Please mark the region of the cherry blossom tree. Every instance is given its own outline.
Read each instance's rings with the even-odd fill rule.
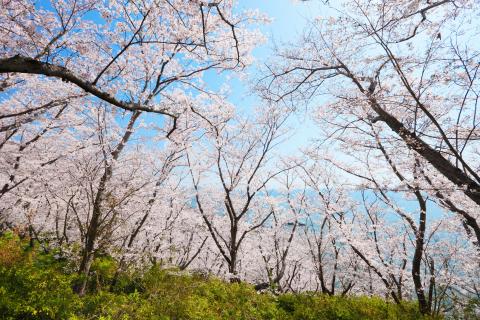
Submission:
[[[340,206],[339,210],[351,210],[355,218],[350,222],[337,219],[339,230],[353,251],[382,282],[389,296],[398,302],[415,294],[422,313],[437,313],[447,311],[448,298],[456,289],[456,281],[452,275],[445,277],[443,267],[451,263],[448,257],[455,256],[455,250],[448,246],[458,238],[458,230],[463,228],[456,218],[452,220],[451,215],[440,212],[440,208],[435,206],[425,187],[429,185],[422,170],[422,159],[414,152],[404,153],[401,158],[396,154],[400,141],[389,138],[381,139],[372,123],[365,121],[365,127],[360,121],[347,129],[353,134],[348,137],[343,134],[331,134],[327,132],[327,139],[335,144],[337,151],[335,158],[331,158],[321,146],[309,155],[320,164],[316,169],[305,169],[308,177],[314,176],[310,172],[321,172],[321,167],[328,163],[357,181],[350,186],[362,190],[362,199],[361,203]],[[467,240],[456,244],[468,248],[470,259],[469,266],[477,266],[475,243]],[[444,244],[439,251],[432,239],[442,239]],[[418,211],[407,204],[413,201],[418,205]],[[452,221],[457,221],[459,228],[451,228]],[[339,156],[338,150],[344,151],[343,156]],[[446,220],[450,226],[445,228]],[[461,215],[456,216],[462,220]]]
[[[424,170],[431,184],[428,188],[442,203],[462,216],[471,234],[475,234],[478,242],[478,207],[480,203],[477,142],[478,129],[477,104],[477,76],[478,64],[475,59],[478,54],[478,48],[472,38],[479,32],[468,21],[478,13],[474,1],[414,1],[407,0],[399,2],[373,1],[349,1],[332,3],[334,11],[330,17],[315,19],[299,44],[279,50],[277,61],[268,64],[267,75],[262,79],[260,91],[267,99],[288,101],[309,100],[323,94],[333,98],[324,108],[334,112],[330,117],[343,122],[345,128],[358,125],[367,120],[371,121],[382,137],[391,137],[392,142],[401,139],[403,149],[413,150],[425,161]]]
[[[301,252],[298,242],[299,227],[304,226],[302,219],[306,198],[305,191],[294,190],[295,174],[295,170],[289,170],[284,173],[275,179],[279,182],[281,187],[275,191],[281,193],[276,197],[269,197],[270,208],[265,208],[271,212],[271,218],[269,225],[265,224],[258,230],[258,248],[264,264],[264,275],[259,283],[255,285],[255,290],[269,289],[282,292],[286,290],[287,283],[285,283],[289,269],[296,264],[295,259],[292,255],[291,250],[297,250],[297,257]],[[298,195],[295,191],[299,191]],[[273,202],[274,199],[278,201]]]
[[[238,117],[211,120],[204,118],[208,124],[206,144],[199,146],[196,152],[191,149],[187,151],[187,158],[195,193],[196,206],[204,221],[216,246],[227,264],[229,273],[235,278],[238,272],[237,268],[239,251],[242,243],[249,234],[262,226],[270,219],[273,214],[271,210],[263,214],[262,206],[266,205],[258,201],[260,192],[268,192],[268,184],[277,174],[288,169],[279,170],[269,167],[272,152],[283,136],[283,125],[286,119],[282,112],[278,112],[268,109],[259,114],[257,119],[245,119]],[[205,184],[218,187],[204,188]],[[205,199],[205,195],[209,195],[209,199]],[[197,156],[200,152],[204,157]]]
[[[258,33],[245,28],[249,22],[265,19],[253,12],[233,13],[234,1],[213,2],[193,1],[92,1],[88,0],[56,1],[38,5],[27,0],[4,2],[1,17],[2,47],[0,63],[3,90],[23,81],[36,81],[46,78],[59,79],[53,83],[67,82],[78,90],[114,106],[129,111],[149,111],[169,116],[175,119],[182,110],[173,110],[161,101],[169,98],[166,89],[181,88],[203,89],[199,79],[206,70],[232,70],[245,67],[250,61],[249,52],[258,39]],[[34,110],[39,110],[40,106],[35,106]],[[55,92],[50,96],[55,99]]]
[[[134,131],[136,123],[144,110],[170,117],[170,129],[165,131],[168,138],[176,128],[177,119],[188,105],[183,105],[185,90],[207,92],[200,78],[206,70],[240,70],[250,63],[250,51],[259,37],[258,33],[247,28],[248,23],[265,19],[253,12],[234,13],[232,1],[213,2],[191,1],[104,2],[75,0],[37,4],[29,1],[10,1],[3,3],[0,19],[2,44],[0,54],[0,68],[2,88],[6,96],[6,107],[2,113],[2,131],[5,135],[2,147],[9,141],[21,141],[18,147],[20,153],[44,136],[73,102],[94,109],[102,105],[115,117],[117,107],[129,113],[129,121],[112,148],[107,148],[105,132],[109,125],[98,120],[98,136],[101,149],[103,171],[94,190],[83,232],[84,247],[79,272],[87,276],[100,235],[101,227],[116,216],[114,208],[108,209],[110,200],[109,186],[114,175],[113,171]],[[2,187],[2,196],[26,180],[17,173],[22,156],[18,155],[13,161],[6,180]],[[22,127],[40,119],[49,122],[35,135],[17,138],[26,131]],[[130,244],[143,225],[141,221],[149,215],[148,209],[127,243]],[[78,291],[83,294],[86,284],[85,280]],[[31,99],[27,98],[28,93],[33,93]]]
[[[339,291],[341,295],[347,294],[355,286],[358,266],[358,259],[353,258],[350,252],[342,241],[342,234],[338,228],[338,224],[344,224],[352,220],[350,205],[344,190],[341,189],[329,169],[321,166],[318,161],[311,164],[302,164],[300,175],[311,193],[308,199],[306,226],[304,230],[309,253],[317,279],[317,290],[325,294],[334,295]]]

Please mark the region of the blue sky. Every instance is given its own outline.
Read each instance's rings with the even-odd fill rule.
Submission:
[[[255,64],[250,67],[248,71],[255,75],[257,67],[265,62],[274,54],[273,49],[273,44],[291,43],[297,41],[302,32],[305,28],[309,19],[319,15],[321,11],[321,5],[317,0],[307,2],[288,0],[239,0],[238,10],[253,9],[257,9],[268,16],[273,22],[259,26],[267,41],[263,44],[258,46],[254,51],[254,56],[256,60]],[[239,81],[232,81],[230,84],[232,88],[231,100],[240,106],[245,105],[249,106],[258,102],[258,100],[250,94],[246,84]],[[216,80],[207,78],[207,81],[212,80]]]
[[[248,70],[253,80],[258,74],[258,67],[270,58],[273,54],[273,47],[274,43],[278,45],[285,43],[291,43],[297,41],[307,25],[309,20],[322,14],[326,9],[319,0],[306,1],[282,0],[239,0],[238,5],[238,10],[249,9],[257,9],[268,16],[273,22],[260,26],[260,29],[267,39],[266,43],[259,46],[254,50],[255,63]],[[289,124],[294,129],[290,138],[279,148],[281,154],[290,154],[296,150],[299,146],[307,145],[309,140],[315,136],[315,126],[302,114],[297,114],[291,120]],[[227,82],[231,89],[231,93],[229,100],[237,106],[240,110],[248,110],[257,105],[261,105],[261,101],[250,91],[248,79],[242,81],[235,78]],[[205,81],[211,85],[217,87],[222,84],[224,78],[219,78],[217,74],[211,73],[206,76]]]

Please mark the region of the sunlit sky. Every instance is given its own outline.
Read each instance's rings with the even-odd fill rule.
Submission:
[[[231,94],[229,100],[237,106],[238,110],[248,110],[254,106],[261,105],[261,102],[250,89],[252,81],[259,76],[257,71],[259,66],[267,61],[273,54],[273,50],[274,44],[281,45],[298,41],[299,37],[307,26],[309,21],[314,18],[325,13],[326,7],[318,0],[305,1],[283,0],[239,0],[238,5],[238,10],[247,9],[257,9],[271,19],[270,23],[258,27],[266,38],[266,42],[258,46],[254,51],[255,63],[247,70],[251,77],[242,80],[236,79],[229,79],[228,84],[231,90]],[[304,114],[299,113],[292,118],[289,125],[293,128],[292,135],[280,149],[282,154],[287,154],[294,151],[299,147],[308,144],[309,140],[315,136],[315,128]],[[219,79],[217,75],[211,74],[204,79],[210,84],[219,86],[223,81],[223,79]]]

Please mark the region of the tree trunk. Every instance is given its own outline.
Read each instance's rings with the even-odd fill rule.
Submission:
[[[425,295],[425,290],[424,292],[421,276],[421,263],[424,250],[424,240],[426,225],[426,203],[419,191],[416,191],[415,194],[417,198],[420,208],[420,217],[419,226],[415,236],[415,247],[414,256],[412,262],[412,274],[415,290],[419,304],[420,312],[423,314],[430,314],[429,303]]]
[[[111,160],[108,164],[108,159],[104,159],[105,163],[105,169],[98,186],[93,206],[92,217],[89,223],[85,239],[85,245],[83,249],[82,258],[78,272],[83,278],[81,284],[76,289],[77,293],[81,296],[85,294],[91,265],[93,261],[95,249],[95,244],[98,237],[98,233],[103,204],[107,185],[112,175],[113,171],[112,167],[113,162],[117,160],[133,132],[133,128],[136,120],[137,120],[141,113],[137,111],[133,113],[121,140],[111,154]]]

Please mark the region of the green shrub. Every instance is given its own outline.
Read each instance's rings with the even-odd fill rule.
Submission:
[[[118,263],[112,258],[107,256],[96,257],[92,265],[89,283],[89,292],[81,298],[71,290],[80,278],[72,271],[71,262],[61,256],[61,252],[52,249],[50,253],[43,252],[39,246],[30,247],[28,242],[23,242],[12,233],[0,236],[0,319],[60,319],[83,320],[99,319],[104,320],[166,320],[171,319],[194,320],[198,319],[207,320],[237,319],[242,320],[294,320],[325,319],[346,320],[369,319],[421,319],[416,303],[406,303],[400,306],[375,297],[344,297],[313,294],[283,294],[279,296],[257,293],[250,284],[242,283],[228,283],[212,277],[207,277],[197,274],[188,274],[172,269],[168,270],[155,266],[143,273],[133,271],[118,273]],[[471,310],[477,306],[472,302]]]
[[[6,257],[9,251],[13,250],[15,258],[14,262],[1,260],[0,265],[0,313],[6,319],[66,319],[74,314],[80,302],[79,298],[72,290],[72,286],[75,276],[62,273],[62,267],[55,259],[52,254],[40,254],[26,248],[21,248],[21,242],[15,237],[9,238],[3,237],[0,243],[0,256]],[[16,247],[19,251],[12,249]]]
[[[284,319],[282,311],[277,309],[274,299],[267,295],[260,295],[249,285],[242,283],[231,284],[217,279],[206,279],[198,275],[177,274],[174,270],[163,270],[159,268],[153,268],[144,278],[146,298],[151,300],[157,314],[162,314],[173,319]]]
[[[10,232],[9,232],[0,237],[0,266],[7,267],[12,267],[22,259],[23,254],[22,249],[20,245],[20,241],[17,236]]]
[[[292,319],[300,319],[304,320],[317,319],[352,320],[369,319],[377,319],[381,320],[388,319],[422,319],[421,315],[418,311],[417,305],[413,303],[406,303],[400,306],[396,304],[390,303],[378,297],[348,297],[321,295],[304,294],[285,294],[278,297],[278,303],[279,307],[287,312]]]

